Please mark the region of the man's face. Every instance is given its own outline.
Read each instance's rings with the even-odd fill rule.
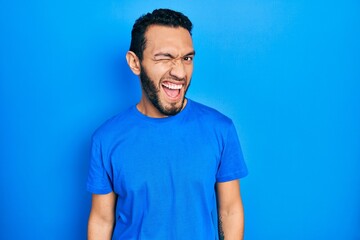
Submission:
[[[190,84],[193,68],[193,58],[195,53],[193,48],[191,36],[187,30],[180,27],[176,28],[154,25],[149,27],[145,34],[146,40],[146,47],[143,53],[143,59],[140,64],[141,68],[140,76],[143,94],[142,101],[146,109],[147,115],[154,117],[162,117],[176,114],[182,110],[184,106],[186,92]]]

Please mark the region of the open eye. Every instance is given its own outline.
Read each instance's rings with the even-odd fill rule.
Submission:
[[[182,59],[186,62],[190,62],[189,63],[193,61],[193,56],[186,56]]]

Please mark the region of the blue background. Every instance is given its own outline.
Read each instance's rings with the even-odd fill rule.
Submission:
[[[216,108],[233,119],[236,125],[250,173],[241,183],[246,216],[246,240],[279,239],[360,239],[360,1],[234,1],[159,1],[155,4],[150,1],[1,1],[0,14],[0,131],[0,192],[0,239],[85,239],[87,220],[90,207],[90,194],[85,191],[88,163],[89,143],[92,132],[106,119],[138,101],[140,97],[139,82],[127,67],[124,57],[129,45],[132,24],[141,14],[160,7],[174,8],[185,13],[194,23],[193,40],[197,52],[193,80],[188,97]]]

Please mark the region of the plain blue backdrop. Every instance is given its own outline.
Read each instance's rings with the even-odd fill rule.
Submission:
[[[214,107],[233,119],[237,128],[250,174],[241,183],[246,216],[245,240],[360,239],[360,1],[267,1],[263,0],[225,1],[137,1],[23,1],[1,1],[0,14],[0,147],[0,239],[85,239],[91,196],[85,189],[88,165],[89,145],[91,134],[103,121],[140,100],[139,80],[128,69],[124,57],[129,45],[131,28],[135,19],[144,13],[160,7],[172,8],[184,12],[194,23],[193,39],[196,51],[195,70],[188,97]]]

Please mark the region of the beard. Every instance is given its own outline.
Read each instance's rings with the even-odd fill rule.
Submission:
[[[160,97],[160,86],[156,86],[153,80],[152,81],[146,72],[146,71],[140,63],[141,72],[140,73],[140,77],[142,88],[144,91],[147,97],[155,108],[162,114],[168,116],[173,116],[180,112],[183,109],[185,100],[185,96],[189,86],[186,87],[184,95],[182,100],[180,106],[175,105],[178,103],[170,103],[170,106],[166,106],[161,102]]]

